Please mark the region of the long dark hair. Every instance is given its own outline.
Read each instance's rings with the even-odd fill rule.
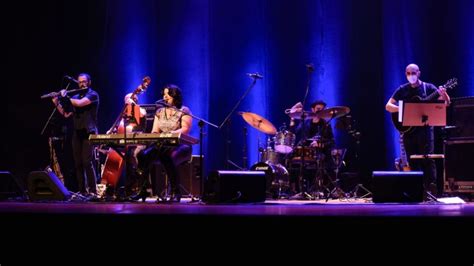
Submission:
[[[180,88],[176,85],[172,84],[169,84],[165,86],[162,91],[162,95],[164,95],[164,90],[167,89],[168,89],[168,93],[174,100],[174,104],[178,109],[182,107],[183,101],[182,93]]]

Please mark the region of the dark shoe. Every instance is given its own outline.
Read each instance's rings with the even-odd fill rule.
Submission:
[[[168,201],[171,203],[179,203],[181,199],[182,195],[179,193],[173,193],[172,195],[171,193],[170,199]]]
[[[131,201],[139,201],[137,200],[142,199],[142,202],[145,202],[146,198],[150,196],[150,193],[148,191],[144,190],[140,190],[139,192],[134,195],[130,196],[129,199]]]
[[[90,194],[86,196],[86,201],[93,202],[98,202],[100,201],[100,197],[96,194],[94,193],[90,193]]]

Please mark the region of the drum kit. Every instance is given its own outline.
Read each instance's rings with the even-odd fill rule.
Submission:
[[[291,178],[288,170],[296,165],[300,165],[300,178],[305,168],[316,168],[316,170],[313,183],[320,185],[312,186],[312,194],[320,194],[323,174],[326,170],[324,165],[325,155],[324,151],[328,142],[319,135],[314,136],[306,141],[312,144],[306,146],[303,141],[301,145],[296,145],[296,135],[292,132],[283,127],[278,131],[274,125],[268,120],[257,114],[249,112],[241,112],[243,119],[251,126],[260,131],[268,135],[267,144],[266,148],[259,148],[259,161],[250,168],[250,170],[259,171],[265,171],[267,179],[267,192],[273,199],[289,198],[296,193],[296,187],[299,182],[290,182]],[[289,117],[295,119],[303,119],[307,120],[316,118],[323,119],[329,122],[333,119],[339,118],[347,115],[350,111],[349,107],[341,106],[337,106],[316,112],[305,111],[287,112]],[[338,158],[331,158],[338,161],[338,171],[342,159],[340,150],[332,150],[330,155]],[[331,190],[324,188],[329,193]],[[298,190],[302,190],[300,184]],[[290,183],[296,183],[294,186]]]

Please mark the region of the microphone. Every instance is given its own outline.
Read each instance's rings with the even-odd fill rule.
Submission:
[[[77,80],[70,76],[67,75],[63,77],[78,84],[79,82]]]
[[[248,76],[255,79],[263,79],[263,76],[261,75],[257,72],[258,73],[247,73]]]
[[[159,105],[166,106],[166,107],[171,106],[163,99],[157,101],[156,100],[155,105]]]
[[[314,65],[313,63],[308,63],[310,64],[306,64],[306,69],[307,67],[308,71],[313,72],[315,70]]]

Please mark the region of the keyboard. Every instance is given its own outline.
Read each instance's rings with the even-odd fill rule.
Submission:
[[[182,144],[193,145],[199,143],[199,140],[195,138],[185,134],[179,133],[127,133],[126,136],[123,134],[91,134],[89,137],[90,142],[93,144],[105,144],[122,145],[135,144],[146,145],[154,143],[173,146],[175,145]]]

